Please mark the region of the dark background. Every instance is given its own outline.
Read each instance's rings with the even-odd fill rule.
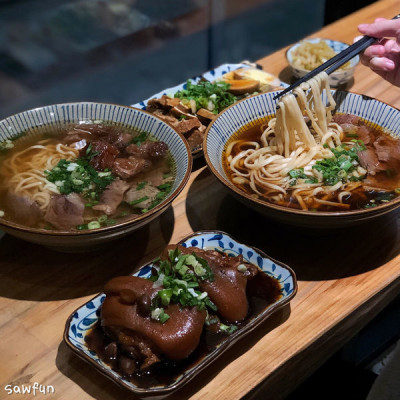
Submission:
[[[329,23],[372,2],[367,0],[246,0],[32,0],[0,1],[0,118],[28,109],[43,105],[73,101],[96,101],[123,104],[134,104],[166,88],[173,86],[223,63],[234,63],[246,60],[254,61],[315,31]]]

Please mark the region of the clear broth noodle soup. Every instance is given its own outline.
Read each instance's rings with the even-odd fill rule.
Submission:
[[[226,145],[223,157],[223,165],[228,178],[234,185],[254,198],[282,206],[309,211],[345,211],[375,207],[392,200],[400,194],[400,141],[373,124],[354,115],[339,113],[332,115],[336,104],[330,91],[327,73],[322,73],[294,90],[293,93],[282,97],[278,104],[276,115],[254,122],[232,136]],[[323,104],[321,94],[325,90],[329,104]]]
[[[45,127],[20,137],[12,141],[8,140],[0,144],[0,216],[4,219],[15,223],[37,228],[67,231],[95,229],[138,217],[155,207],[167,197],[174,183],[176,171],[174,161],[165,143],[158,141],[147,133],[109,123],[94,123],[83,121],[79,123],[57,128]]]

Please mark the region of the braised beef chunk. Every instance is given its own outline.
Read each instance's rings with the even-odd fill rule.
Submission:
[[[111,169],[113,165],[115,159],[119,153],[119,150],[114,146],[103,140],[97,140],[91,142],[91,152],[92,156],[90,162],[93,167],[98,170]],[[84,148],[81,153],[86,152],[87,148]]]
[[[100,202],[93,206],[93,210],[102,211],[107,215],[113,215],[122,201],[125,193],[130,187],[128,183],[119,179],[117,179],[110,184],[110,185],[106,187],[100,198]]]
[[[151,161],[140,158],[136,158],[132,156],[128,158],[116,158],[113,164],[112,169],[113,173],[123,179],[129,179],[142,172],[149,169],[152,165]]]
[[[140,146],[133,144],[128,145],[125,150],[127,153],[136,157],[152,160],[160,159],[165,157],[168,151],[168,145],[165,143],[160,141],[156,142],[152,141],[146,141],[142,143],[141,142]]]
[[[8,190],[6,196],[5,201],[7,206],[12,214],[13,219],[17,222],[29,226],[34,226],[41,218],[43,213],[36,202],[30,198],[25,196],[17,195],[13,190]]]
[[[58,195],[52,196],[44,218],[45,220],[58,229],[68,230],[84,223],[83,217],[85,206],[83,199],[77,193],[72,193],[67,195]]]
[[[206,310],[199,310],[195,307],[188,307],[182,308],[174,303],[167,306],[166,311],[170,318],[164,324],[152,319],[149,314],[143,316],[143,311],[139,311],[141,300],[146,295],[153,299],[159,288],[153,288],[153,282],[142,278],[131,276],[113,278],[105,287],[106,298],[102,306],[101,315],[102,326],[122,345],[133,347],[132,351],[143,361],[141,368],[146,368],[163,357],[173,360],[180,360],[189,356],[198,345],[206,316]],[[132,301],[127,304],[127,291]]]

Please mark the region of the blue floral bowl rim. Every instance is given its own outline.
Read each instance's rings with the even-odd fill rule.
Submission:
[[[158,120],[172,130],[181,140],[186,149],[187,159],[186,172],[181,182],[174,191],[169,194],[162,202],[144,214],[132,219],[122,222],[118,222],[114,225],[103,227],[93,230],[84,230],[71,232],[63,231],[39,229],[26,226],[5,220],[0,220],[0,226],[5,226],[19,231],[33,233],[36,235],[66,237],[67,236],[98,236],[107,233],[111,233],[130,226],[135,225],[147,219],[162,213],[182,191],[186,185],[190,177],[192,171],[193,157],[186,139],[170,125],[163,121],[155,115],[145,110],[128,105],[103,102],[81,101],[74,102],[60,103],[42,106],[20,112],[9,116],[0,120],[0,122],[8,119],[17,117],[21,113],[38,111],[44,108],[58,106],[64,106],[87,104],[113,106],[130,109],[149,115]]]
[[[239,106],[243,102],[248,101],[259,96],[272,96],[283,90],[279,90],[263,93],[256,94],[241,100],[231,105],[219,113],[215,119],[210,123],[206,130],[203,141],[204,158],[208,167],[214,176],[227,188],[241,198],[249,202],[267,209],[294,215],[301,215],[309,218],[318,219],[322,217],[345,219],[356,216],[361,216],[366,219],[371,218],[384,212],[388,212],[400,207],[400,196],[386,203],[381,204],[376,207],[346,211],[328,212],[321,211],[315,212],[289,208],[264,201],[256,199],[237,188],[236,186],[219,174],[210,159],[207,149],[207,140],[209,132],[220,116],[231,108]],[[400,109],[385,102],[363,94],[342,90],[338,90],[331,88],[331,92],[346,93],[359,96],[366,100],[373,100],[379,102],[400,112]],[[400,133],[398,138],[400,141]]]
[[[291,293],[285,297],[278,300],[269,306],[241,329],[221,343],[219,347],[213,350],[214,356],[212,359],[201,360],[189,373],[182,372],[183,377],[176,382],[166,387],[154,388],[133,388],[121,378],[113,376],[110,372],[110,368],[98,363],[93,359],[71,343],[68,336],[70,325],[75,313],[87,304],[99,297],[104,296],[103,292],[98,294],[77,308],[71,313],[66,322],[63,336],[63,340],[73,352],[100,372],[115,383],[131,392],[145,397],[153,395],[167,395],[181,388],[216,360],[237,342],[257,328],[262,323],[278,310],[289,304],[297,293],[298,289],[297,278],[293,269],[286,264],[269,256],[263,251],[254,246],[247,245],[238,241],[231,235],[223,231],[217,230],[200,230],[192,233],[179,240],[178,245],[194,237],[207,234],[224,235],[232,240],[253,250],[265,258],[287,270],[293,281],[293,289]],[[152,263],[153,260],[141,265],[133,274]]]

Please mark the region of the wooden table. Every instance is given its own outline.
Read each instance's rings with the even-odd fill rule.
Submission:
[[[186,388],[170,398],[219,399],[278,399],[284,397],[343,345],[400,293],[399,219],[396,213],[368,225],[337,232],[312,232],[281,226],[262,217],[238,203],[210,174],[201,158],[195,163],[190,182],[173,204],[163,215],[146,227],[100,251],[87,254],[61,254],[5,235],[0,241],[0,398],[33,398],[16,394],[8,396],[4,388],[8,385],[53,385],[55,392],[44,395],[37,393],[36,398],[73,399],[121,399],[129,397],[129,393],[103,377],[71,352],[62,341],[65,321],[72,311],[102,290],[104,283],[112,277],[130,273],[143,263],[156,256],[166,244],[175,242],[192,231],[215,228],[228,232],[240,241],[259,247],[272,257],[289,264],[296,272],[299,282],[298,293],[289,306],[275,314],[251,335],[217,361]],[[362,22],[370,22],[377,16],[391,17],[399,11],[397,0],[383,0],[323,29],[314,35],[350,42],[357,34],[356,25]],[[359,66],[350,90],[375,97],[400,108],[400,90],[384,82],[365,67]],[[283,49],[259,61],[264,68],[285,80],[289,80]]]

